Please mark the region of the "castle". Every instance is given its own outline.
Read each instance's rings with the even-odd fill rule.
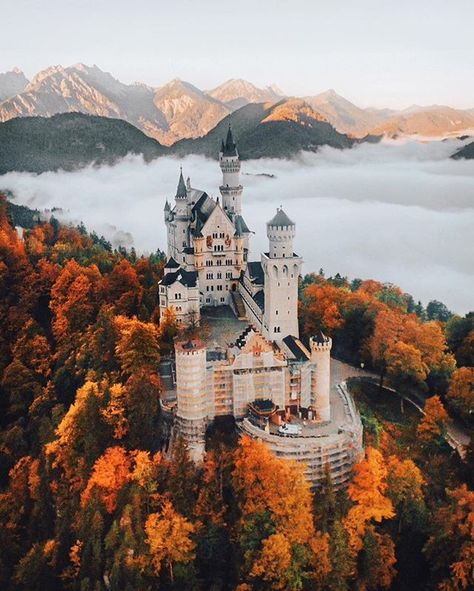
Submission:
[[[298,317],[298,284],[302,263],[301,257],[294,252],[295,225],[281,207],[267,224],[268,252],[262,253],[260,261],[248,261],[250,231],[242,213],[242,192],[239,155],[230,127],[226,139],[220,146],[219,163],[222,171],[221,198],[214,199],[205,192],[192,187],[189,178],[185,181],[181,170],[173,207],[166,200],[165,211],[168,257],[159,287],[160,313],[171,307],[179,324],[202,326],[202,337],[175,343],[175,357],[168,377],[166,401],[175,403],[164,407],[173,411],[175,429],[187,442],[194,459],[199,460],[204,451],[206,429],[215,418],[229,415],[235,418],[241,431],[265,441],[278,456],[305,461],[309,478],[316,484],[322,479],[326,463],[330,465],[335,483],[342,485],[347,481],[353,464],[362,451],[362,427],[359,416],[347,391],[331,389],[330,368],[331,339],[320,332],[310,339],[309,349],[299,340]],[[289,438],[285,425],[292,425]]]

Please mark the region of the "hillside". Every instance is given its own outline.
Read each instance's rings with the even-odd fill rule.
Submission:
[[[269,157],[273,158],[290,157],[302,150],[314,151],[323,144],[338,148],[350,148],[354,143],[354,139],[340,133],[323,117],[301,99],[285,99],[275,105],[263,104],[249,104],[229,115],[204,137],[193,140],[183,140],[171,146],[171,152],[182,156],[190,153],[201,154],[211,158],[217,158],[217,147],[231,125],[238,145],[239,153],[242,159]]]
[[[368,109],[362,109],[338,94],[332,89],[315,96],[309,96],[304,99],[311,107],[323,115],[340,132],[353,135],[359,137],[363,137],[373,128],[383,121],[391,111],[386,110]]]
[[[379,135],[384,134],[391,136],[402,135],[416,135],[430,137],[449,135],[474,128],[474,116],[466,111],[450,108],[452,107],[435,105],[430,107],[423,107],[415,106],[400,112],[387,119],[382,123],[372,128],[371,133]]]
[[[0,174],[12,171],[26,171],[38,173],[56,169],[72,170],[92,163],[103,164],[111,164],[128,154],[141,154],[148,161],[163,154],[165,150],[156,140],[148,137],[129,123],[120,120],[74,113],[53,116],[49,118],[35,117],[17,118],[0,124]]]
[[[454,154],[450,158],[457,159],[474,159],[474,140],[459,150]]]

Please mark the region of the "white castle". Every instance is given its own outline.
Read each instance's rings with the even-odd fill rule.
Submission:
[[[172,307],[178,323],[202,327],[202,338],[176,342],[175,359],[167,377],[167,401],[174,400],[174,428],[186,440],[194,458],[198,461],[204,450],[206,429],[213,420],[222,416],[233,416],[243,432],[264,440],[277,455],[305,461],[308,467],[308,477],[316,484],[323,476],[325,464],[330,464],[335,484],[344,484],[362,449],[362,428],[358,414],[347,391],[331,392],[330,365],[331,339],[320,332],[309,340],[309,350],[299,339],[298,316],[298,288],[302,259],[294,252],[295,224],[280,207],[267,225],[268,252],[262,253],[260,261],[248,261],[250,231],[242,215],[242,186],[240,180],[240,158],[229,126],[226,141],[221,144],[219,161],[222,172],[221,199],[214,200],[205,192],[192,187],[188,177],[186,184],[181,170],[173,208],[167,201],[165,206],[168,258],[159,287],[160,312]]]

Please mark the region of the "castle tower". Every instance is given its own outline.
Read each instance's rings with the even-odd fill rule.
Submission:
[[[206,371],[206,347],[202,341],[196,339],[175,343],[176,365],[177,409],[177,422],[180,434],[187,443],[191,458],[198,463],[203,458],[205,442],[205,433],[207,425],[208,409]]]
[[[297,308],[298,304],[298,281],[302,263],[302,259],[293,252],[293,243],[295,235],[295,224],[291,221],[282,208],[278,208],[275,216],[267,224],[267,234],[269,241],[269,253],[262,253],[261,259],[264,272],[264,306],[263,329],[264,336],[272,340],[279,342],[289,335],[299,337]]]
[[[189,227],[189,218],[188,195],[181,168],[175,198],[175,206],[172,211],[170,205],[166,201],[164,213],[165,223],[167,228],[168,258],[173,258],[181,264],[185,263],[186,258],[184,254],[184,249],[190,246]]]
[[[232,131],[229,124],[229,127],[225,143],[222,140],[219,156],[219,162],[223,175],[222,185],[220,186],[220,190],[222,197],[222,205],[224,210],[231,214],[241,214],[241,199],[243,188],[240,182],[240,171],[241,165],[237,149],[233,139]]]
[[[332,345],[332,338],[325,336],[321,331],[314,336],[310,338],[311,361],[316,367],[312,370],[311,387],[311,393],[312,405],[316,411],[318,419],[325,422],[330,420],[330,353]]]

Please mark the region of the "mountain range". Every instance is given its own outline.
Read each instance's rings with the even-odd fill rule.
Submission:
[[[265,103],[267,109],[286,98],[283,92],[274,86],[260,88],[244,80],[232,79],[213,89],[202,90],[185,81],[176,79],[157,89],[142,83],[124,84],[96,66],[77,64],[69,67],[53,66],[36,74],[30,82],[18,68],[0,75],[0,121],[4,122],[16,117],[35,116],[46,117],[60,113],[76,112],[125,120],[140,129],[147,135],[168,146],[185,139],[194,139],[204,136],[226,117],[245,105]],[[318,95],[302,97],[306,104],[315,112],[323,116],[340,133],[359,138],[371,134],[434,136],[455,135],[474,128],[474,109],[462,110],[444,106],[413,107],[399,111],[387,109],[360,108],[330,89]]]

